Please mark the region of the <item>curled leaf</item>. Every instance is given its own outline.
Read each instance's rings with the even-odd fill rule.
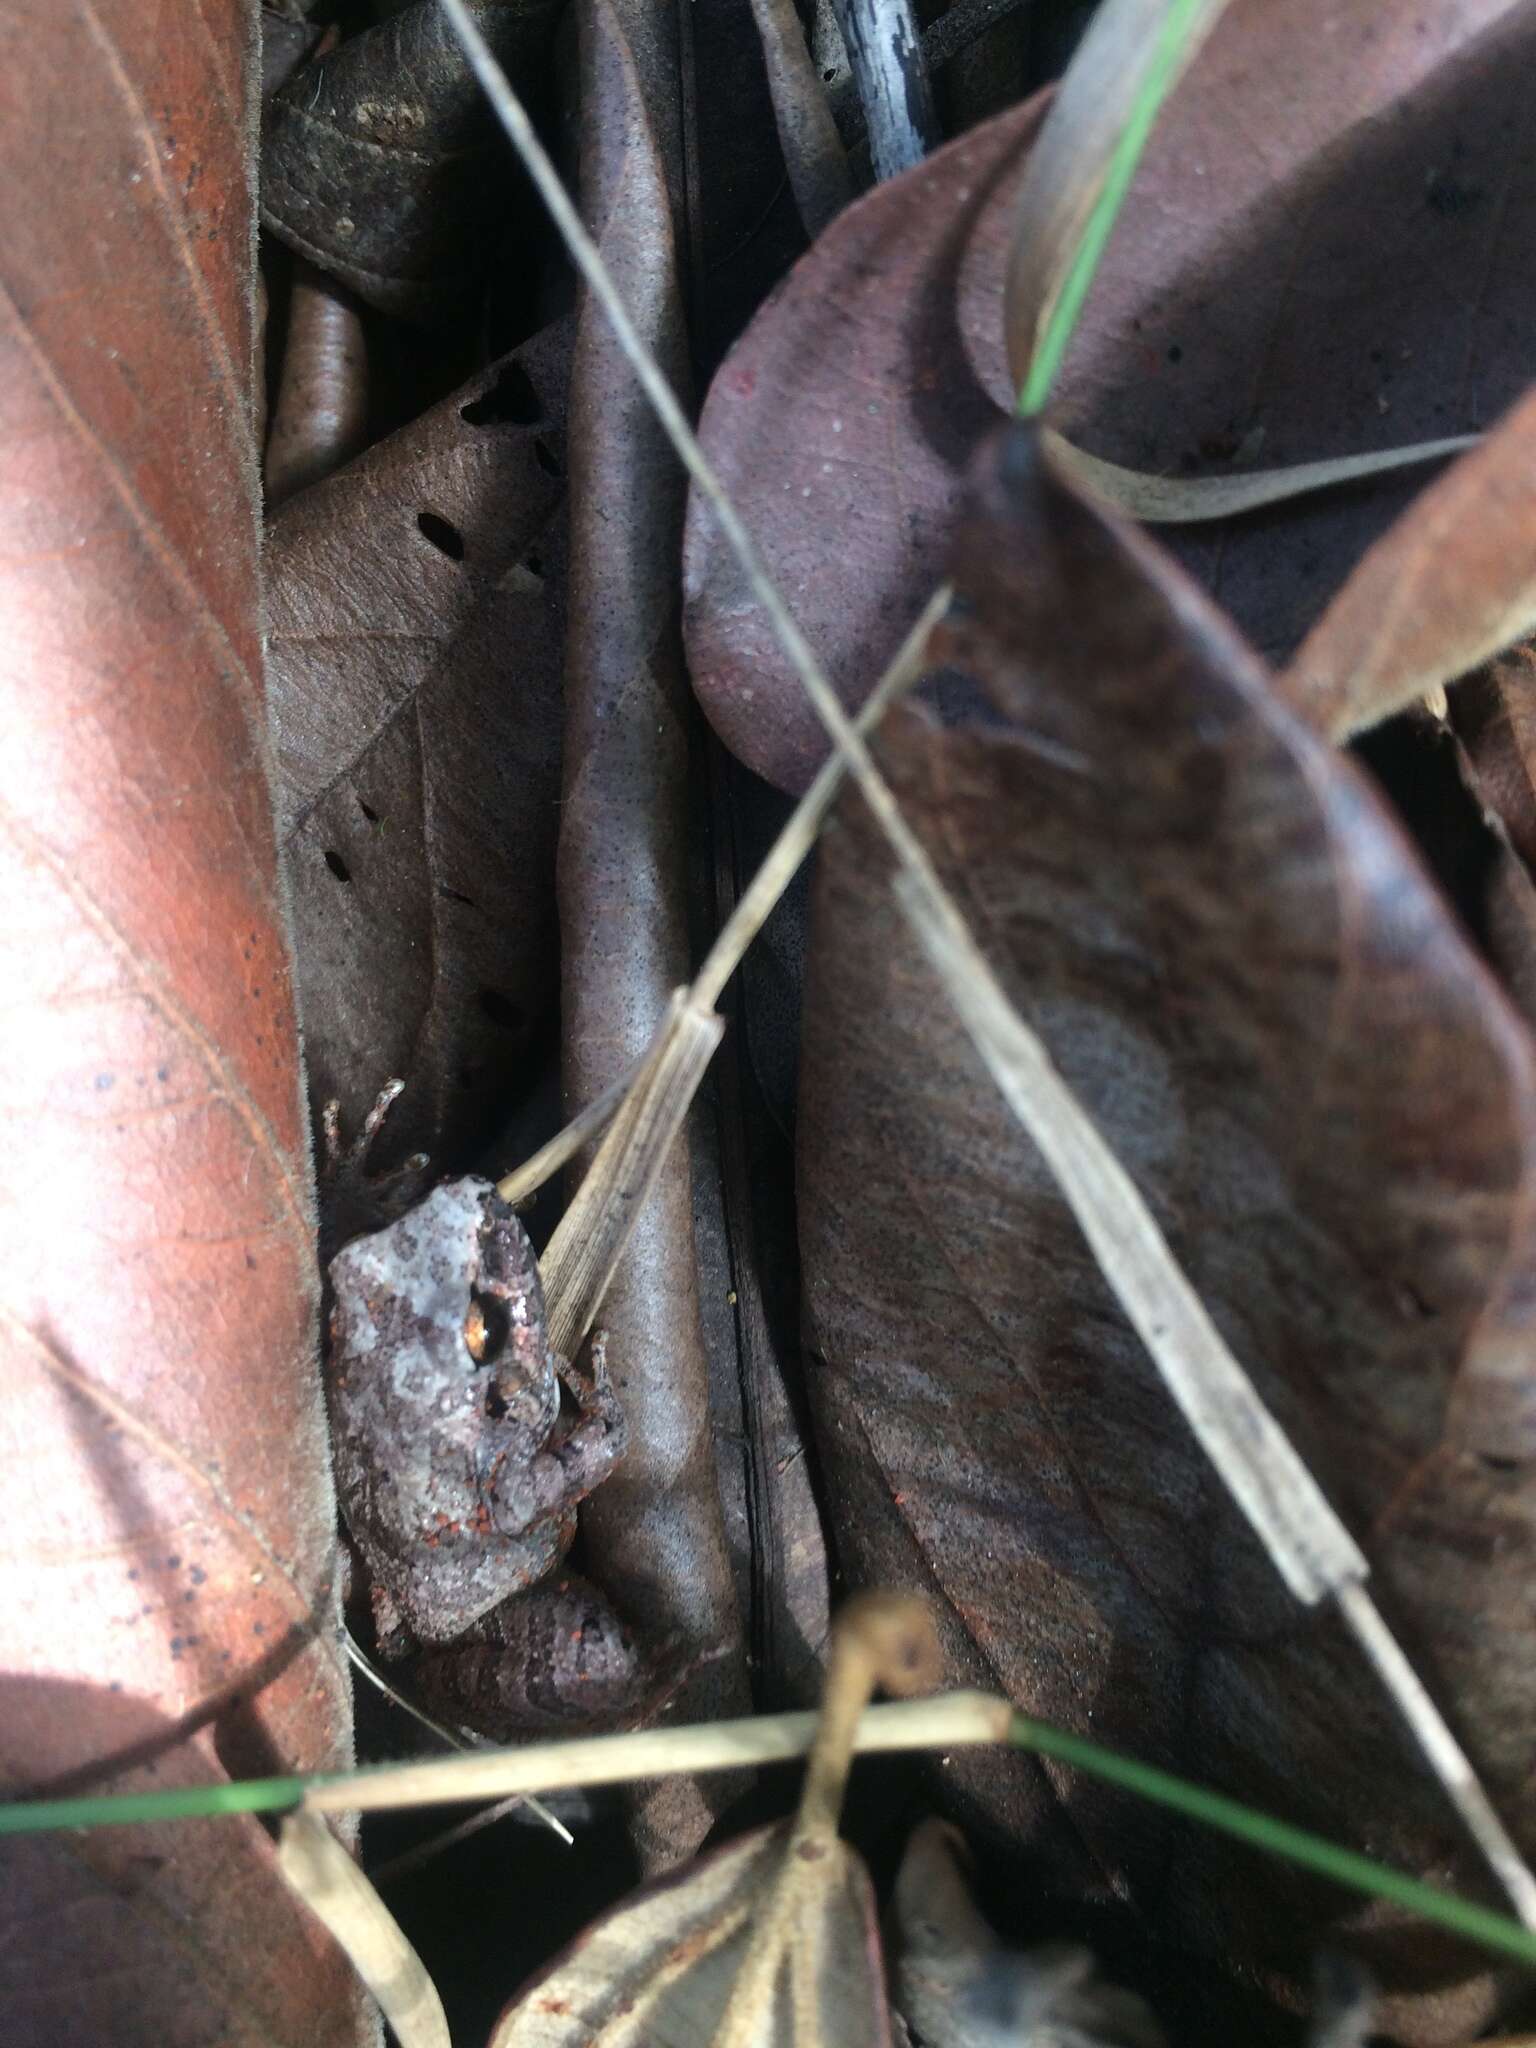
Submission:
[[[274,234],[383,311],[434,325],[459,317],[483,278],[516,192],[510,159],[482,93],[436,0],[416,0],[297,72],[268,104],[260,155],[262,219]],[[548,46],[554,0],[471,0],[476,17],[507,65],[524,70]]]
[[[1279,681],[1280,691],[1300,712],[1336,740],[1343,740],[1484,663],[1536,629],[1536,391],[1530,392],[1477,445],[1430,485],[1368,551],[1310,632]]]

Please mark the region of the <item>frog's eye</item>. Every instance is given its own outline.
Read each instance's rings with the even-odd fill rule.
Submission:
[[[462,1328],[464,1342],[470,1358],[477,1367],[494,1363],[505,1345],[509,1331],[509,1320],[505,1304],[493,1297],[477,1294],[472,1296]]]

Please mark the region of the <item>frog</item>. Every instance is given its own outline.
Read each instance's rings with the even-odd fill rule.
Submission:
[[[623,1458],[628,1433],[599,1339],[582,1370],[550,1349],[538,1260],[523,1223],[488,1180],[467,1176],[443,1182],[399,1218],[337,1251],[329,1263],[330,1343],[327,1390],[338,1495],[348,1531],[373,1584],[378,1634],[438,1646],[461,1640],[502,1603],[546,1578],[562,1561],[575,1535],[575,1509]]]

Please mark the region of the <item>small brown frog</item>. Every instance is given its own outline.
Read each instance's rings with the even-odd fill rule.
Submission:
[[[328,1388],[338,1490],[349,1529],[378,1590],[382,1591],[381,1634],[398,1618],[423,1642],[445,1643],[462,1636],[505,1598],[534,1584],[559,1563],[574,1536],[576,1505],[607,1475],[624,1451],[626,1429],[597,1343],[588,1376],[549,1351],[538,1262],[522,1223],[489,1182],[466,1177],[440,1186],[398,1221],[345,1247],[331,1262],[331,1355]],[[561,1386],[569,1392],[575,1412],[562,1406]]]

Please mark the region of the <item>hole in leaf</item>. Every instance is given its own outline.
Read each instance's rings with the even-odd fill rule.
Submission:
[[[1480,1453],[1480,1461],[1488,1470],[1499,1473],[1510,1473],[1520,1470],[1520,1460],[1515,1457],[1490,1453]]]
[[[520,1030],[524,1022],[524,1013],[521,1007],[497,990],[483,986],[477,992],[477,1000],[482,1011],[489,1020],[498,1027],[509,1030]]]
[[[462,535],[452,523],[432,512],[424,510],[417,514],[417,526],[424,538],[448,558],[456,562],[464,560],[465,546]]]
[[[333,850],[326,850],[323,857],[327,866],[334,877],[342,883],[351,883],[351,870],[341,855]]]
[[[551,477],[559,478],[564,476],[563,465],[554,451],[543,437],[539,437],[534,444],[535,457],[540,467]]]
[[[529,426],[537,423],[544,413],[536,388],[524,368],[516,362],[508,362],[501,367],[491,387],[481,397],[461,407],[461,418],[470,425],[510,424]]]
[[[837,78],[837,72],[835,68],[829,68],[824,70],[822,75],[824,82],[831,83]]]
[[[377,823],[379,819],[379,813],[360,797],[357,800],[362,814],[369,823]]]
[[[545,575],[545,570],[542,558],[537,552],[532,552],[524,558],[524,565],[530,574],[542,581]]]

